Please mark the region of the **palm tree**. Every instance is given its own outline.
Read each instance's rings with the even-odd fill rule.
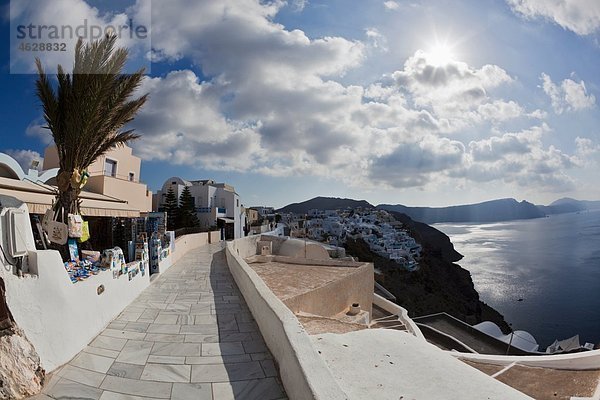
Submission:
[[[60,168],[57,177],[58,192],[55,210],[58,214],[58,220],[65,222],[68,214],[80,214],[80,205],[79,196],[82,186],[81,176],[97,158],[116,146],[121,146],[139,137],[132,129],[123,130],[124,125],[131,121],[147,100],[147,94],[134,99],[130,99],[135,90],[139,87],[144,75],[144,68],[130,75],[121,73],[127,60],[128,51],[124,48],[115,49],[116,35],[106,35],[103,39],[84,44],[80,38],[75,46],[75,59],[72,74],[65,73],[62,66],[58,65],[57,72],[58,88],[54,89],[39,59],[35,58],[39,76],[36,82],[37,94],[42,103],[45,119],[57,148]]]

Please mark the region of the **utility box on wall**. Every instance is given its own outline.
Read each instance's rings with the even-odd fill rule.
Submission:
[[[29,220],[28,215],[23,209],[11,209],[6,213],[7,223],[7,229],[6,236],[7,234],[8,253],[13,258],[27,256],[27,229],[30,223]]]

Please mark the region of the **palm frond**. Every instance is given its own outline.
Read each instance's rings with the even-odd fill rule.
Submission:
[[[42,104],[45,119],[57,148],[61,170],[70,173],[75,169],[85,169],[99,157],[114,147],[125,144],[140,137],[131,130],[123,130],[124,126],[132,120],[147,100],[146,94],[132,100],[133,95],[139,87],[143,79],[144,69],[128,76],[122,73],[127,61],[128,51],[124,48],[115,49],[117,37],[113,35],[90,43],[84,43],[80,38],[75,47],[75,57],[72,73],[66,73],[60,64],[57,69],[57,89],[54,89],[39,60],[36,60],[38,75],[36,86],[36,93]],[[63,206],[64,211],[73,209],[77,205],[72,204]],[[65,200],[72,197],[62,196]]]

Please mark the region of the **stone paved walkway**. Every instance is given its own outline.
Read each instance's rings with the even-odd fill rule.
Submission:
[[[76,357],[50,377],[42,394],[34,399],[94,399],[99,400],[170,399],[222,400],[233,399],[285,399],[272,358],[245,302],[235,284],[227,266],[222,243],[202,247],[189,253],[180,261],[162,274],[97,337]]]

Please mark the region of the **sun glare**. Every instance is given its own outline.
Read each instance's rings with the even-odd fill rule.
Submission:
[[[442,66],[447,64],[456,58],[455,57],[450,46],[444,43],[437,43],[429,49],[428,53],[429,57],[429,61],[435,66]]]

